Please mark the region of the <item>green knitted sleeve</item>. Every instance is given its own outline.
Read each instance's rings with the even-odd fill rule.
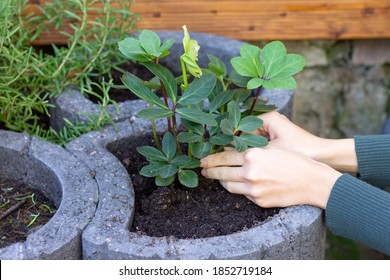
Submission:
[[[360,178],[365,181],[376,186],[390,186],[390,135],[376,135],[374,136],[355,136],[355,146],[358,162],[358,166],[359,170]]]
[[[345,173],[338,179],[333,188],[326,207],[326,222],[328,227],[333,233],[365,244],[386,254],[390,255],[390,193],[384,191],[354,177]]]

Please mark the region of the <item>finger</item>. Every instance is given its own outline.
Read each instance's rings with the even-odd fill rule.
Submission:
[[[205,158],[201,159],[201,167],[205,167],[207,168],[221,166],[240,166],[244,164],[244,158],[243,153],[240,153],[233,149],[234,150],[228,150],[223,152],[210,155]]]
[[[245,182],[241,182],[225,181],[221,180],[220,183],[225,189],[231,193],[238,194],[246,194],[248,190],[248,187],[246,183]]]
[[[201,172],[203,176],[209,179],[215,179],[219,180],[228,181],[238,182],[243,181],[241,174],[242,174],[242,168],[240,167],[217,167],[213,168],[204,168]]]

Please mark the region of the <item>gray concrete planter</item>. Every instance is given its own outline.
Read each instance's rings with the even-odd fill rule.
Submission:
[[[323,259],[325,251],[325,224],[322,210],[314,207],[306,206],[291,207],[283,210],[271,219],[250,229],[235,233],[230,235],[199,239],[179,239],[172,237],[159,238],[139,235],[129,231],[134,215],[134,191],[126,170],[110,151],[122,145],[130,146],[135,138],[150,133],[150,126],[148,121],[136,118],[132,118],[117,124],[117,129],[111,126],[99,131],[94,131],[76,139],[67,145],[67,149],[76,155],[82,160],[95,172],[100,194],[100,198],[97,210],[92,222],[83,233],[82,241],[83,253],[83,258],[88,259]]]
[[[80,161],[73,155],[62,148],[24,134],[0,130],[0,179],[10,179],[22,182],[32,189],[38,189],[49,197],[54,203],[58,209],[56,213],[44,226],[27,236],[27,241],[20,243],[16,243],[7,247],[0,249],[0,259],[81,259],[81,233],[91,220],[95,212],[98,198],[97,185],[86,165]]]
[[[86,121],[88,115],[99,113],[99,106],[83,96],[79,91],[73,88],[69,88],[54,101],[55,108],[51,109],[51,125],[57,129],[64,125],[63,119],[66,118],[75,124],[77,120],[81,122]],[[227,64],[229,73],[231,70],[230,63],[230,59],[235,56],[239,55],[239,50],[244,42],[220,36],[202,33],[198,33],[192,32],[191,37],[197,41],[201,47],[199,54],[199,65],[202,67],[207,67],[208,62],[207,53],[221,58]],[[163,40],[174,38],[174,43],[170,50],[172,54],[162,60],[173,71],[177,73],[181,71],[179,58],[183,51],[183,47],[182,42],[183,32],[179,31],[159,31],[158,33]],[[148,108],[146,102],[140,102],[138,106],[134,106],[132,101],[119,102],[120,113],[118,114],[116,108],[111,104],[107,109],[110,113],[114,121],[118,122],[135,115],[139,110]],[[291,105],[292,99],[285,96],[294,94],[290,91],[271,90],[263,92],[262,96],[266,98],[272,95],[274,100],[278,103],[279,108],[282,108],[287,116],[291,116]]]

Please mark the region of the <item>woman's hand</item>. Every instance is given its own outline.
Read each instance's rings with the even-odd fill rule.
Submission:
[[[207,178],[220,180],[222,186],[230,192],[244,195],[258,205],[264,207],[284,207],[295,205],[307,204],[325,208],[331,191],[336,181],[342,174],[322,163],[317,162],[305,156],[295,152],[278,148],[275,145],[264,148],[253,148],[240,153],[235,150],[228,150],[224,152],[211,155],[201,160],[202,174]],[[271,137],[275,137],[274,133]]]
[[[338,170],[348,172],[358,172],[358,166],[355,149],[355,144],[353,139],[342,139],[338,140],[321,138],[314,135],[306,131],[293,123],[284,116],[277,112],[273,111],[259,116],[259,118],[263,120],[264,124],[259,130],[252,132],[258,134],[259,134],[269,139],[269,147],[275,147],[293,151],[311,158],[315,160],[326,164]]]

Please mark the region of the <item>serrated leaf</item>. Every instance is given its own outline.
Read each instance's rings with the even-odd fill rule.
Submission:
[[[210,143],[215,144],[213,145],[218,145],[225,146],[229,144],[233,141],[233,136],[231,135],[222,134],[218,134],[216,135],[211,137],[210,139]]]
[[[296,83],[295,79],[291,76],[277,76],[269,80],[264,81],[263,86],[265,89],[269,90],[276,89],[280,89],[291,90],[296,88]]]
[[[242,152],[246,150],[248,147],[248,146],[245,141],[241,138],[237,136],[234,136],[234,146],[238,152]]]
[[[212,146],[209,142],[202,142],[198,143],[193,143],[191,144],[192,152],[193,156],[199,159],[202,158],[203,158],[210,154],[210,153]]]
[[[200,135],[193,133],[186,132],[182,132],[178,134],[178,141],[182,143],[191,143],[198,142],[202,140],[202,137]]]
[[[181,155],[177,156],[173,159],[172,159],[171,163],[177,166],[183,165],[188,163],[192,160],[191,159],[189,156],[185,155]]]
[[[138,97],[154,104],[162,108],[167,109],[169,109],[167,107],[158,96],[154,93],[147,87],[143,84],[143,81],[134,75],[130,73],[125,73],[122,78],[122,82]]]
[[[265,46],[263,48],[261,51],[261,55],[263,63],[265,67],[265,75],[268,77],[272,75],[273,70],[278,68],[279,66],[284,60],[287,54],[286,49],[283,43],[279,41],[274,41],[269,43]]]
[[[217,123],[212,115],[205,113],[196,109],[190,108],[178,108],[180,109],[176,109],[176,113],[182,117],[183,118],[193,122],[205,125],[211,126],[215,126],[219,123]]]
[[[166,164],[159,163],[161,164],[151,163],[147,165],[146,165],[139,171],[140,175],[147,177],[154,177],[158,176],[160,169]]]
[[[153,55],[154,57],[158,57],[161,55],[160,46],[161,42],[160,38],[155,32],[148,30],[144,30],[140,33],[139,38],[140,44],[143,49],[149,54]]]
[[[168,178],[172,176],[177,173],[178,169],[179,168],[175,165],[171,164],[166,164],[168,165],[164,165],[160,170],[158,175],[162,178]]]
[[[238,103],[234,101],[230,101],[227,106],[227,111],[229,115],[229,120],[235,129],[238,125],[240,121],[241,115],[240,111],[240,107]]]
[[[166,132],[162,140],[162,150],[163,152],[169,160],[173,159],[174,155],[175,156],[177,148],[176,147],[176,142],[174,137],[170,132]]]
[[[211,102],[210,105],[209,111],[212,113],[213,112],[215,112],[227,103],[232,100],[233,96],[233,92],[229,90],[227,91],[225,91],[217,93]]]
[[[246,88],[251,90],[254,89],[258,88],[263,85],[264,80],[260,78],[253,78],[247,83],[246,87],[248,87]]]
[[[181,184],[189,188],[194,188],[198,186],[199,180],[197,175],[194,171],[190,170],[180,170],[178,173],[178,178]]]
[[[173,175],[173,176],[166,178],[162,178],[161,176],[157,176],[155,180],[155,184],[158,186],[167,186],[171,185],[174,181],[176,177],[176,175]]]
[[[220,59],[218,57],[211,55],[208,54],[207,56],[210,61],[210,62],[208,65],[209,69],[214,73],[219,76],[226,76],[226,74],[227,72],[225,63]]]
[[[148,159],[158,161],[167,161],[167,157],[159,150],[153,147],[149,146],[144,146],[140,147],[137,147],[136,149],[140,154],[144,156]]]
[[[178,101],[179,104],[184,105],[191,105],[196,104],[205,99],[206,99],[213,89],[215,85],[216,81],[216,78],[214,74],[205,74],[198,78],[194,79],[192,83],[190,83],[187,89],[183,94],[181,98]]]
[[[241,134],[239,138],[245,142],[249,147],[263,147],[267,145],[268,144],[268,140],[265,138],[259,135],[253,134]]]
[[[257,129],[262,126],[263,122],[263,121],[256,116],[251,115],[246,117],[241,120],[239,125],[237,129],[244,132],[251,132]]]
[[[155,108],[157,109],[146,109],[140,110],[137,114],[138,117],[151,120],[156,119],[166,118],[174,115],[174,114],[171,110],[165,109],[159,109]]]
[[[176,81],[171,71],[170,71],[162,65],[150,62],[143,63],[143,65],[156,76],[161,80],[164,85],[166,91],[168,96],[172,101],[174,103],[176,102],[177,98],[177,86]]]

